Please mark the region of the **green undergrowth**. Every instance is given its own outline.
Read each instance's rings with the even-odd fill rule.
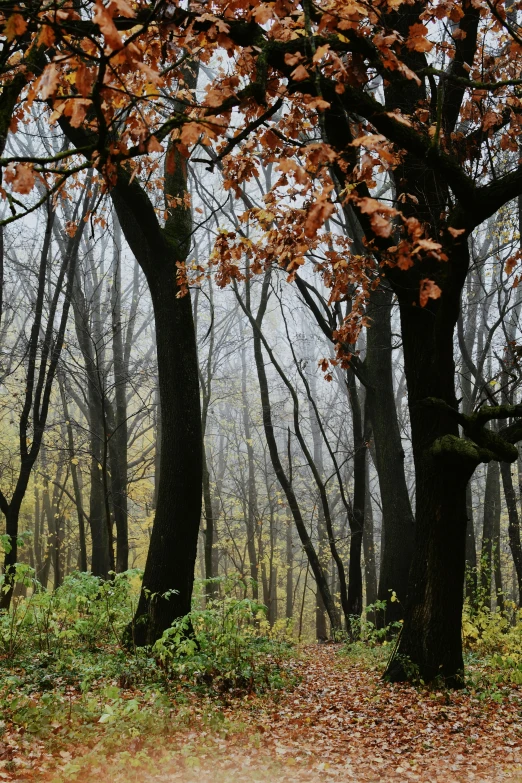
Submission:
[[[515,689],[522,688],[522,611],[512,602],[505,599],[503,612],[485,605],[473,608],[466,600],[462,620],[462,631],[465,671],[465,686],[463,690],[482,700],[491,699],[499,703],[512,697]],[[401,622],[385,625],[385,602],[379,601],[367,608],[364,616],[355,628],[356,632],[348,636],[340,651],[343,656],[347,656],[373,671],[384,673],[402,627]],[[420,678],[416,685],[436,690],[445,687],[437,680],[426,686]],[[375,615],[381,612],[381,621],[377,624]]]
[[[139,758],[140,744],[187,727],[194,721],[210,731],[237,731],[223,716],[223,709],[235,699],[258,698],[292,686],[296,679],[295,651],[286,626],[271,629],[266,620],[264,606],[243,597],[244,587],[230,580],[219,585],[220,598],[204,602],[200,586],[192,613],[176,622],[152,648],[128,649],[123,642],[126,628],[134,614],[140,587],[140,573],[131,571],[104,582],[86,573],[71,574],[55,592],[43,591],[25,566],[17,575],[17,592],[9,613],[0,613],[0,734],[33,737],[52,755],[72,744],[86,747],[80,767],[84,770],[90,747],[109,753],[130,743],[133,759]],[[69,775],[75,775],[75,761],[70,761]]]
[[[490,697],[499,702],[510,695],[514,688],[522,687],[522,611],[513,602],[505,600],[503,612],[499,609],[491,610],[486,605],[473,609],[467,601],[463,613],[463,639],[465,654],[467,687],[483,694],[483,698]]]

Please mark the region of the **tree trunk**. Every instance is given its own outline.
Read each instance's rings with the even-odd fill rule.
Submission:
[[[373,515],[369,483],[369,456],[367,453],[366,466],[366,488],[364,525],[363,540],[363,547],[365,567],[366,601],[366,606],[374,604],[377,599],[377,582],[375,560],[374,531]],[[387,608],[391,605],[389,601]]]
[[[491,596],[493,569],[493,550],[497,510],[499,503],[500,490],[499,477],[499,464],[493,461],[488,464],[486,476],[486,482],[483,506],[483,521],[480,570],[481,604],[491,610]]]
[[[518,590],[518,597],[517,601],[519,605],[522,599],[522,550],[518,509],[511,471],[511,464],[502,461],[500,465],[504,491],[508,514],[508,531],[510,547],[513,559],[517,582]]]
[[[246,350],[244,344],[240,352],[241,360],[241,382],[243,426],[247,451],[247,465],[248,469],[247,490],[246,524],[247,544],[247,549],[250,567],[250,574],[252,585],[252,595],[254,600],[258,600],[259,593],[258,582],[258,559],[256,549],[257,526],[258,518],[254,455],[250,418],[249,402],[247,392],[247,373]],[[241,325],[241,337],[243,337]]]
[[[111,502],[116,532],[116,572],[122,572],[128,570],[129,553],[127,484],[128,456],[127,370],[124,353],[121,305],[121,235],[118,221],[114,219],[114,248],[112,270],[111,312],[115,394],[114,417],[112,424],[109,443]]]
[[[352,370],[347,370],[347,384],[352,416],[354,455],[354,479],[353,508],[350,523],[351,532],[349,562],[348,599],[348,611],[350,616],[359,618],[362,612],[362,574],[361,561],[363,538],[366,488],[366,445],[364,440],[362,414],[357,388],[355,376]]]
[[[466,486],[478,462],[475,449],[459,436],[457,419],[444,410],[430,406],[426,401],[430,397],[441,399],[456,411],[457,405],[454,384],[453,333],[459,311],[460,293],[469,262],[466,243],[461,243],[459,253],[445,265],[445,284],[441,298],[421,308],[418,303],[419,282],[415,274],[409,280],[407,274],[398,273],[397,278],[403,287],[399,297],[416,481],[416,525],[415,544],[403,630],[385,675],[392,680],[412,679],[417,675],[427,682],[440,675],[451,686],[463,685],[461,629],[465,564],[467,514],[466,503]]]
[[[340,616],[330,591],[327,579],[312,541],[309,536],[293,486],[282,466],[275,436],[273,424],[268,382],[262,350],[261,325],[268,299],[268,287],[269,279],[268,272],[265,276],[260,307],[253,327],[254,349],[254,355],[260,390],[264,431],[274,471],[285,495],[300,538],[318,587],[322,595],[326,609],[328,613],[333,630],[341,630]]]
[[[285,615],[287,619],[291,619],[293,616],[294,589],[293,584],[293,568],[294,564],[293,549],[293,527],[291,518],[287,517],[286,524],[286,608]]]
[[[477,572],[477,557],[476,542],[473,511],[473,499],[471,479],[466,488],[466,503],[467,515],[466,538],[466,596],[469,600],[472,608],[476,608],[477,589],[478,585]]]
[[[147,279],[154,308],[161,418],[161,464],[155,517],[145,569],[142,590],[132,630],[135,644],[152,644],[174,620],[190,612],[201,510],[202,480],[202,437],[196,340],[190,295],[181,296],[177,281],[178,263],[184,262],[189,251],[192,226],[190,210],[180,205],[170,211],[165,230],[160,228],[151,202],[137,181],[130,182],[130,176],[121,170],[118,182],[111,194],[123,232]],[[186,192],[186,161],[174,147],[174,174],[166,174],[165,191],[169,196],[183,198]]]
[[[364,374],[367,381],[366,392],[366,409],[371,421],[382,508],[382,535],[378,599],[387,601],[386,616],[387,622],[397,621],[403,617],[403,608],[407,598],[408,578],[413,550],[414,534],[414,520],[404,472],[404,454],[398,421],[394,393],[393,378],[391,316],[393,291],[387,284],[381,284],[371,293],[368,312],[371,323],[367,331],[367,348],[364,366]],[[391,591],[396,593],[400,602],[390,602]]]

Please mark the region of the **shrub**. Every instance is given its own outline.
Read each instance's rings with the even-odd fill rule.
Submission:
[[[229,594],[219,599],[208,599],[205,609],[193,609],[189,615],[176,621],[154,645],[153,651],[171,678],[177,675],[196,686],[205,686],[221,692],[245,691],[249,692],[288,685],[289,674],[283,663],[289,656],[292,645],[286,625],[271,629],[266,619],[266,606],[247,598],[238,598]]]

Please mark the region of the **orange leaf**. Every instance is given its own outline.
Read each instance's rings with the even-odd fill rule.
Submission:
[[[93,21],[99,28],[101,33],[104,35],[107,46],[110,50],[113,50],[122,48],[123,44],[120,34],[116,28],[109,10],[103,5],[102,0],[96,0],[94,9]]]
[[[27,28],[27,23],[21,14],[13,13],[8,19],[4,27],[4,34],[9,42],[10,41],[26,32]]]
[[[303,65],[299,65],[290,75],[294,81],[303,81],[309,78],[309,74],[307,70]]]
[[[295,53],[285,53],[284,58],[285,64],[292,66],[296,65],[303,59],[300,51]]]
[[[325,200],[321,200],[312,205],[308,212],[304,227],[305,236],[309,238],[313,238],[319,229],[334,211],[334,205],[330,202]]]
[[[325,44],[318,47],[313,57],[313,63],[317,63],[323,58],[330,48],[330,44]]]
[[[38,44],[47,48],[51,47],[55,41],[55,37],[53,29],[48,25],[43,25],[40,31],[38,38]]]
[[[486,131],[492,127],[496,124],[498,120],[498,116],[496,112],[492,111],[488,111],[485,115],[482,122],[482,128]]]
[[[181,133],[181,139],[182,143],[188,146],[197,142],[204,129],[197,123],[193,122],[188,123],[184,124]]]
[[[464,233],[465,233],[465,229],[457,229],[452,227],[448,227],[448,232],[455,238],[456,238]]]
[[[40,78],[39,83],[40,97],[45,100],[53,96],[57,89],[58,85],[58,78],[59,74],[57,66],[55,63],[51,63],[46,66]]]
[[[75,83],[78,90],[82,97],[86,98],[91,91],[95,76],[94,71],[89,68],[82,62],[79,65],[76,71],[76,78]]]
[[[429,299],[435,299],[440,298],[442,292],[439,286],[433,281],[429,279],[425,278],[420,281],[419,299],[421,307],[425,307]]]
[[[16,164],[10,164],[5,171],[5,181],[11,184],[12,191],[22,194],[26,194],[30,193],[34,185],[35,177],[33,170],[28,165],[21,163]]]
[[[135,12],[128,3],[124,0],[111,0],[110,7],[111,5],[111,12],[113,7],[116,9],[117,13],[124,17],[131,18],[135,17]]]
[[[149,153],[156,152],[163,152],[163,147],[156,137],[152,135],[147,145],[147,150]]]
[[[274,14],[273,4],[261,3],[253,12],[253,16],[258,24],[264,24],[275,15]]]

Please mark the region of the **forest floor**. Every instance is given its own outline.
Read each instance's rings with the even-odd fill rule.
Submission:
[[[384,684],[381,677],[383,659],[346,654],[339,645],[307,645],[293,663],[299,680],[293,689],[223,701],[210,720],[207,703],[193,693],[185,708],[189,718],[181,729],[179,723],[163,736],[140,735],[125,740],[116,738],[109,751],[105,744],[75,742],[51,753],[35,739],[7,733],[4,741],[12,746],[11,763],[0,763],[0,780],[79,781],[87,783],[175,783],[226,783],[230,781],[284,783],[316,781],[423,781],[427,783],[471,781],[522,781],[522,685],[472,687],[456,692]],[[17,742],[22,742],[25,761],[16,762]]]

